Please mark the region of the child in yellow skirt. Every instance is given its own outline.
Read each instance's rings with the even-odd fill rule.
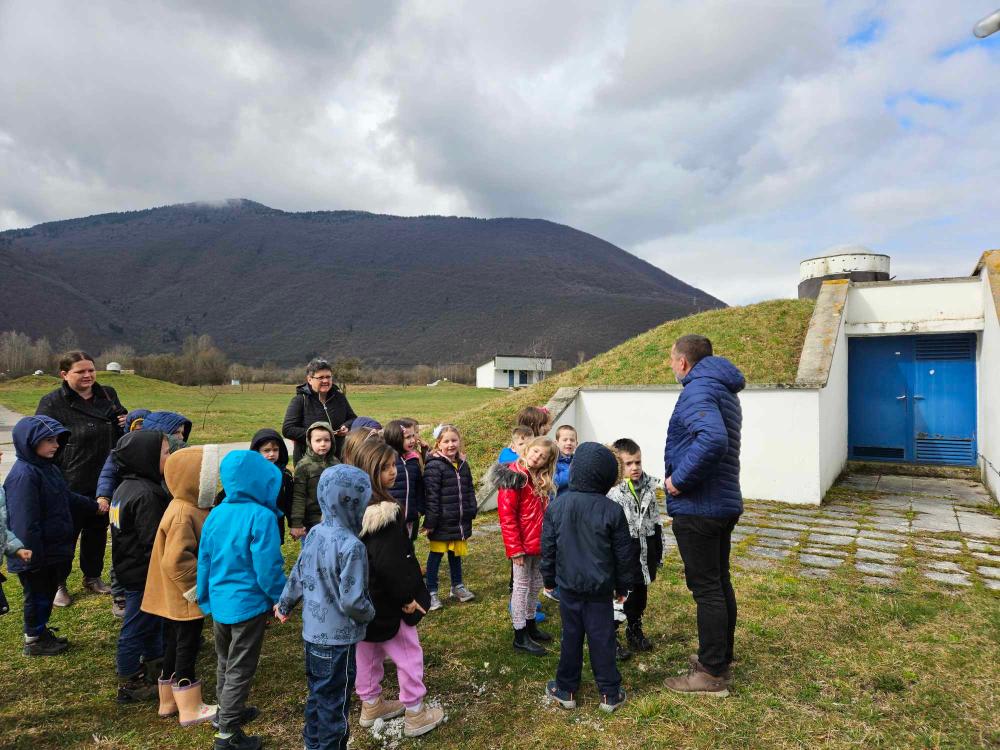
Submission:
[[[438,596],[438,575],[443,555],[448,556],[452,596],[460,602],[471,601],[475,595],[465,587],[462,576],[462,558],[468,554],[468,540],[472,532],[472,521],[478,510],[471,469],[465,458],[460,433],[454,425],[444,424],[434,430],[435,443],[424,470],[425,509],[424,530],[429,540],[429,552],[426,568],[426,583],[431,596],[430,611],[440,609],[442,605]]]

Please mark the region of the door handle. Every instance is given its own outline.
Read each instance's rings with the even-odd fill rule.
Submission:
[[[907,395],[906,394],[902,394],[904,395],[897,396],[896,399],[897,400],[903,400],[907,399]]]
[[[916,400],[925,400],[925,397],[920,395],[915,395],[914,398]]]

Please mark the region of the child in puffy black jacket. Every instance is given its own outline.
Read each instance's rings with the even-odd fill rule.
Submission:
[[[462,558],[468,554],[468,540],[472,532],[472,521],[478,510],[471,470],[462,450],[461,435],[454,425],[440,425],[435,431],[435,444],[424,471],[425,511],[424,528],[429,540],[429,553],[426,568],[426,582],[431,595],[431,610],[439,609],[442,605],[438,596],[438,573],[444,554],[448,555],[451,584],[451,596],[462,602],[469,602],[475,595],[464,586],[462,574]]]

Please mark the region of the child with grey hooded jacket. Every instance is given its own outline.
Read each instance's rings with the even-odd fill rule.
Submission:
[[[356,676],[355,645],[365,637],[366,625],[375,617],[375,609],[368,593],[368,560],[365,546],[358,536],[372,491],[369,477],[357,467],[337,464],[323,471],[317,487],[317,498],[322,510],[322,521],[309,531],[280,598],[274,609],[275,616],[284,623],[299,600],[303,600],[303,632],[306,674],[309,688],[305,709],[304,743],[310,749],[345,748],[349,737],[348,716]]]
[[[31,558],[31,550],[25,549],[24,545],[20,540],[7,526],[7,514],[5,493],[2,486],[0,486],[0,555],[16,556],[28,563]],[[7,580],[1,571],[0,573],[0,615],[6,614],[9,610],[9,606],[1,585]],[[3,451],[0,451],[0,459],[3,455]]]

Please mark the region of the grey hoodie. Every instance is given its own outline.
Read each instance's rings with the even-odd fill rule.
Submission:
[[[303,598],[303,640],[320,645],[347,645],[356,643],[364,638],[367,624],[375,617],[375,610],[368,594],[368,564],[366,548],[358,537],[371,492],[370,480],[364,472],[350,465],[337,465],[322,471],[317,490],[317,498],[323,513],[323,521],[310,529],[278,603],[279,610],[286,615]]]

